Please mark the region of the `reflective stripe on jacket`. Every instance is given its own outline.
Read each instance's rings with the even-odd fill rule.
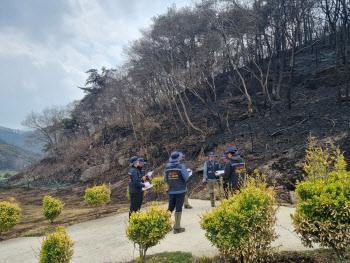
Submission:
[[[179,162],[172,162],[174,163],[169,163],[167,164],[164,176],[164,180],[168,183],[169,189],[168,193],[170,194],[174,194],[185,193],[186,191],[186,181],[188,180],[189,176],[187,170],[185,166]]]
[[[220,179],[214,175],[217,170],[220,170],[220,165],[218,161],[214,160],[215,161],[208,160],[207,162],[206,160],[204,167],[203,177],[205,180],[207,176],[209,178],[207,179],[211,181],[215,180],[215,181]]]
[[[230,183],[232,187],[237,187],[245,177],[246,170],[245,167],[245,161],[241,158],[234,156],[233,155],[226,163],[224,172],[223,176],[224,182],[229,183]]]

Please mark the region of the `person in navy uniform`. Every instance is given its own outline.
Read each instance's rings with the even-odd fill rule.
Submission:
[[[138,157],[134,156],[130,158],[130,165],[129,163],[130,168],[128,172],[129,182],[129,192],[131,200],[129,215],[129,219],[130,217],[132,212],[135,212],[140,210],[142,204],[143,198],[143,193],[142,188],[147,188],[143,182],[142,184],[142,175],[140,171],[141,170],[137,168],[140,166],[141,162],[140,162]],[[141,163],[145,164],[145,162]]]
[[[242,151],[236,150],[235,153],[235,155],[242,159],[243,160],[244,160],[243,157],[242,153],[240,152]]]
[[[223,164],[221,165],[221,169],[224,170],[225,168],[226,162],[228,161],[229,157],[225,154],[224,153],[222,157],[219,158],[223,160]]]
[[[220,193],[219,183],[220,179],[219,175],[216,174],[216,171],[221,169],[220,164],[215,158],[216,156],[214,152],[210,152],[208,156],[209,156],[209,160],[207,160],[204,164],[203,175],[203,179],[204,183],[207,179],[208,182],[210,199],[212,208],[213,207],[215,207],[215,196],[214,193],[216,188],[219,193]]]
[[[176,207],[175,214],[175,223],[173,229],[174,234],[185,232],[185,228],[181,228],[181,222],[182,208],[186,192],[186,182],[189,177],[186,167],[180,162],[184,156],[181,152],[173,151],[169,159],[169,163],[167,163],[166,168],[164,175],[164,181],[168,184],[169,188],[168,192],[169,196],[169,203],[168,210],[172,213]]]
[[[183,205],[185,209],[190,209],[194,208],[189,204],[188,198],[189,200],[189,194],[186,188],[186,191],[184,201],[184,205]],[[181,159],[181,163],[183,163],[184,159]]]
[[[225,152],[225,153],[229,158],[225,165],[224,174],[222,175],[224,182],[223,186],[225,194],[225,197],[228,198],[229,197],[229,193],[236,190],[239,190],[242,183],[245,177],[246,168],[245,167],[245,161],[241,158],[236,155],[236,151],[232,148],[227,148]]]
[[[237,187],[238,191],[240,187],[242,182],[245,178],[246,168],[246,163],[241,152],[242,151],[236,150],[234,156],[235,159],[238,160],[238,164],[235,165],[236,173],[237,174],[238,174],[239,181],[238,184],[238,189]]]

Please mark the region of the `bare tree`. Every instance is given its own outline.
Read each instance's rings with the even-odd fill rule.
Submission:
[[[334,33],[335,37],[335,47],[336,51],[335,66],[336,83],[338,94],[338,100],[340,103],[341,99],[341,90],[339,80],[339,49],[338,28],[338,22],[340,14],[340,1],[338,0],[319,0],[322,8],[327,18],[329,24]]]
[[[57,106],[53,106],[44,109],[41,113],[37,113],[33,111],[27,115],[25,119],[22,123],[22,125],[29,129],[33,131],[29,137],[30,143],[44,143],[44,151],[49,151],[53,153],[57,145],[61,142],[62,138],[62,128],[61,124],[63,120],[70,116],[65,108]]]
[[[348,0],[340,0],[341,8],[340,16],[342,21],[342,29],[344,48],[344,55],[345,77],[346,84],[345,97],[346,101],[350,102],[350,85],[349,80],[350,82],[349,55],[349,17],[350,1]]]

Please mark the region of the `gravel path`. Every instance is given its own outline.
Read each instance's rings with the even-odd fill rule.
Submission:
[[[125,236],[126,221],[128,217],[128,213],[123,213],[117,215],[81,223],[67,227],[67,231],[73,241],[76,241],[72,263],[107,263],[125,262],[138,256],[138,251],[129,240]],[[168,251],[177,251],[190,252],[196,256],[214,256],[218,254],[217,249],[205,238],[204,231],[200,229],[198,215],[210,209],[210,201],[198,200],[191,199],[190,204],[195,208],[191,209],[184,209],[182,217],[182,227],[186,227],[186,232],[175,235],[171,232],[167,237],[154,247],[149,249],[147,254],[151,254]],[[41,244],[43,237],[27,237],[23,238],[18,238],[0,242],[0,263],[37,263]],[[293,231],[290,214],[294,213],[295,208],[285,207],[280,207],[278,215],[278,221],[276,227],[276,231],[281,237],[272,244],[280,250],[307,250]]]

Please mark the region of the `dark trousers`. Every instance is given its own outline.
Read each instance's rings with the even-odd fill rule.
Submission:
[[[139,193],[130,193],[131,200],[129,216],[130,218],[131,213],[134,212],[139,211],[141,207],[143,199],[143,192]]]
[[[182,207],[184,202],[185,194],[186,193],[182,193],[178,194],[169,194],[169,205],[168,210],[171,212],[173,212],[176,206],[176,212],[182,212]]]
[[[228,199],[230,195],[232,195],[236,190],[240,190],[241,189],[237,186],[239,185],[234,185],[233,182],[224,182],[223,184],[223,188],[226,200],[227,199]]]
[[[230,195],[234,190],[234,188],[232,182],[224,182],[223,184],[223,188],[226,200],[227,199],[228,199]]]

